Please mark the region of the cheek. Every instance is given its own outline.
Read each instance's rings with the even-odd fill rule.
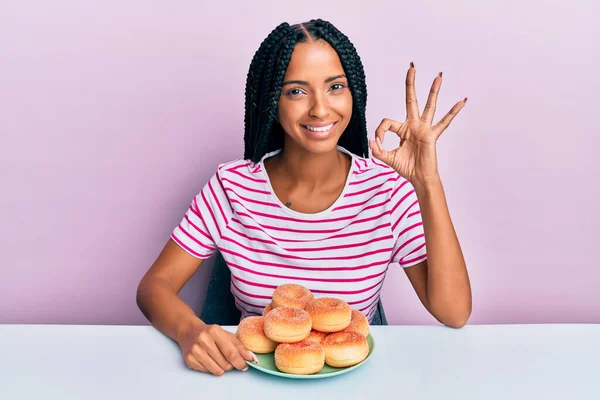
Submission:
[[[339,113],[345,117],[349,117],[352,112],[353,107],[352,96],[349,94],[346,95],[333,97],[330,103],[335,110]]]
[[[281,124],[284,127],[292,125],[302,117],[306,112],[305,107],[301,101],[289,101],[285,100],[281,100],[278,106],[278,117]]]

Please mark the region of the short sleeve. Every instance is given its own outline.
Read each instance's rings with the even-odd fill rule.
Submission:
[[[423,225],[419,203],[415,190],[411,183],[402,177],[397,180],[391,196],[391,216],[392,232],[395,242],[390,262],[399,264],[404,268],[412,266],[427,259],[427,253]]]
[[[213,255],[217,247],[217,245],[230,219],[230,208],[226,194],[221,183],[219,172],[217,172],[211,178],[198,195],[195,196],[179,225],[174,229],[171,235],[171,239],[190,254],[201,259],[206,259]]]

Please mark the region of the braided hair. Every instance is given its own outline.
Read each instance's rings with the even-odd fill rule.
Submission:
[[[345,35],[327,21],[317,19],[291,26],[285,22],[276,27],[261,44],[252,59],[247,77],[245,93],[244,142],[245,143],[244,158],[257,164],[266,153],[282,148],[284,140],[284,130],[276,119],[277,109],[284,77],[296,43],[323,40],[329,43],[338,55],[347,78],[353,101],[353,110],[348,126],[340,138],[338,144],[356,155],[363,157],[368,157],[368,144],[365,113],[367,94],[364,70],[361,60],[354,46]]]

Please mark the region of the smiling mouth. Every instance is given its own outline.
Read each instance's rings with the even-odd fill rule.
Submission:
[[[301,125],[301,126],[305,132],[307,132],[309,136],[321,138],[326,137],[333,131],[336,126],[338,122],[337,121],[328,125],[320,127],[311,126],[307,125]]]

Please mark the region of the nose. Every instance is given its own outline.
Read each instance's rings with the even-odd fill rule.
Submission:
[[[322,120],[327,118],[329,114],[329,106],[325,97],[321,94],[316,94],[313,98],[311,106],[309,110],[309,115],[314,118],[320,119]]]

